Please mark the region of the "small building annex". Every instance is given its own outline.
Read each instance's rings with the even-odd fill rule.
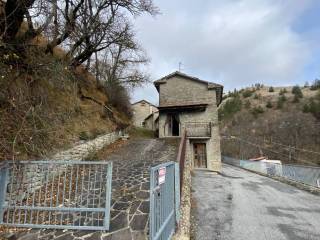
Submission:
[[[133,120],[133,125],[137,127],[143,127],[147,129],[155,131],[157,128],[157,124],[156,126],[158,115],[158,109],[156,106],[149,102],[145,100],[141,100],[132,104],[131,104],[133,115],[132,122]]]
[[[154,81],[154,85],[159,93],[159,107],[158,134],[160,138],[176,137],[180,137],[184,131],[186,131],[187,141],[187,152],[192,160],[192,166],[195,168],[206,168],[215,171],[220,171],[221,167],[220,136],[219,137],[218,114],[217,108],[222,101],[223,87],[222,85],[198,79],[198,78],[176,71],[158,80]]]

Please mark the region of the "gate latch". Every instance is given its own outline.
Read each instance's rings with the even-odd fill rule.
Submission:
[[[156,186],[153,190],[153,193],[158,195],[159,197],[160,195],[160,186]]]

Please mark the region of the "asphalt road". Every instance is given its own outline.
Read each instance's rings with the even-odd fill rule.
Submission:
[[[280,182],[228,165],[223,165],[222,175],[200,170],[193,171],[192,186],[193,203],[192,207],[193,229],[193,239],[202,240],[213,240],[217,239],[230,240],[295,240],[301,239],[316,240],[320,240],[320,196],[317,196]]]

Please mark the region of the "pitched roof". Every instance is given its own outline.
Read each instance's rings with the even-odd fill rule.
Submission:
[[[167,80],[176,76],[180,76],[180,77],[184,78],[197,82],[205,84],[208,86],[208,89],[215,89],[217,93],[217,105],[219,105],[221,103],[222,99],[223,89],[223,85],[199,79],[199,78],[191,76],[181,72],[177,71],[174,72],[153,82],[155,86],[159,93],[159,85],[165,83],[166,83]]]
[[[152,106],[156,108],[159,108],[157,106],[151,103],[144,99],[143,99],[141,100],[140,100],[131,104],[132,105],[133,105],[143,102],[147,103]]]

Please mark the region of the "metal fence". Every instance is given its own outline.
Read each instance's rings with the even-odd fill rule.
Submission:
[[[66,161],[20,161],[18,162],[8,162],[0,168],[0,182],[1,186],[0,201],[0,224],[10,226],[36,228],[54,228],[71,229],[94,230],[109,230],[110,210],[112,171],[112,162],[106,162]]]
[[[247,160],[241,160],[223,156],[222,158],[223,162],[236,166],[257,172],[263,173],[272,176],[282,177],[288,179],[306,184],[311,186],[320,188],[320,167],[305,166],[299,165],[278,164],[274,163],[262,162],[255,162]]]
[[[175,229],[175,224],[179,217],[180,197],[179,168],[179,164],[172,162],[161,164],[155,167],[151,168],[150,185],[150,233],[149,231],[150,240],[166,240],[170,239],[174,233]]]

